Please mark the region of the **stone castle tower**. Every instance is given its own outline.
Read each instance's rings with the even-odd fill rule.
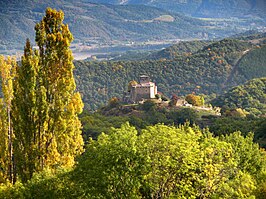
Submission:
[[[153,99],[157,93],[157,87],[154,82],[151,82],[149,76],[143,75],[141,75],[140,78],[140,82],[141,83],[137,84],[130,85],[129,92],[129,98],[131,102],[136,103],[142,100],[149,99]]]

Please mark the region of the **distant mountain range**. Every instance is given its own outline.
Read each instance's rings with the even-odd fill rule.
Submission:
[[[47,0],[40,1],[24,0],[22,1],[16,0],[0,1],[0,50],[23,49],[24,44],[27,37],[34,41],[34,26],[36,22],[40,21],[47,7],[50,7],[63,10],[65,14],[65,23],[69,24],[71,31],[74,35],[76,43],[80,42],[86,45],[95,44],[101,44],[110,43],[116,41],[118,43],[122,41],[125,42],[152,40],[183,38],[195,38],[207,31],[201,29],[205,22],[175,14],[171,14],[168,12],[157,8],[138,5],[129,5],[125,6],[113,5],[106,5],[82,2],[83,1],[67,1],[59,0],[55,1]]]
[[[183,13],[191,16],[198,17],[209,17],[213,18],[222,17],[250,17],[252,16],[261,17],[265,19],[266,15],[266,0],[166,0],[107,0],[88,0],[91,2],[103,3],[118,4],[139,4],[152,6],[162,8],[166,10]]]
[[[75,38],[73,47],[73,51],[81,51],[94,48],[115,47],[119,46],[144,45],[148,42],[152,44],[159,42],[163,43],[166,40],[175,42],[180,39],[208,39],[219,38],[234,34],[250,28],[264,27],[265,23],[261,18],[257,19],[248,19],[248,21],[227,19],[226,21],[201,20],[173,12],[167,11],[166,5],[173,8],[185,6],[192,8],[194,4],[198,6],[200,1],[183,1],[182,5],[180,1],[98,1],[94,0],[95,3],[91,3],[87,0],[54,0],[44,0],[40,1],[34,0],[0,0],[0,54],[8,54],[17,52],[17,50],[23,50],[26,38],[30,38],[34,42],[34,27],[36,23],[40,21],[44,14],[46,8],[50,7],[63,10],[65,14],[65,22],[69,24],[70,29]],[[108,4],[98,4],[100,3],[110,3]],[[189,13],[193,16],[195,14]]]

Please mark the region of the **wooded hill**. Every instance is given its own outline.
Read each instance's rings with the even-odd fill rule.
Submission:
[[[259,114],[266,114],[266,78],[264,77],[265,78],[253,79],[249,81],[243,85],[237,86],[229,90],[229,91],[213,100],[212,103],[213,105],[221,107],[234,108],[243,108],[250,112],[253,112]]]
[[[115,61],[128,60],[149,60],[170,59],[174,59],[184,55],[185,56],[186,56],[192,53],[196,53],[198,51],[203,50],[203,48],[214,43],[216,41],[208,40],[195,40],[191,41],[181,41],[176,44],[170,46],[158,51],[129,51],[121,54],[110,53],[110,55],[105,57],[108,59],[111,59]],[[254,30],[248,31],[233,35],[228,38],[249,42],[255,45],[260,44],[256,47],[259,47],[264,44],[266,44],[266,32],[259,32]]]
[[[152,80],[156,82],[159,91],[170,97],[173,94],[180,96],[191,93],[202,94],[221,94],[233,86],[236,86],[256,77],[262,77],[266,76],[265,56],[265,47],[262,40],[262,44],[253,44],[249,42],[236,39],[225,39],[203,47],[201,42],[197,42],[199,50],[193,53],[192,49],[190,53],[181,53],[173,51],[167,54],[178,54],[174,59],[147,60],[143,61],[121,61],[113,62],[107,61],[97,62],[75,61],[76,68],[75,72],[77,85],[79,90],[83,95],[83,100],[86,105],[86,108],[94,110],[107,103],[109,99],[115,96],[121,98],[126,90],[129,81],[134,80],[138,81],[139,75],[144,74],[149,75]]]

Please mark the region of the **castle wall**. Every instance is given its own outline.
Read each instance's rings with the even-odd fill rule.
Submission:
[[[149,99],[150,97],[150,88],[147,86],[143,86],[145,87],[137,87],[136,90],[136,96],[135,101],[141,101],[143,99]]]
[[[150,98],[155,98],[155,96],[157,93],[158,92],[154,92],[157,90],[155,85],[152,85],[150,88]]]

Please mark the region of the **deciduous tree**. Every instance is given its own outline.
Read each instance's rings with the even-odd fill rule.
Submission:
[[[17,76],[14,82],[14,98],[12,102],[13,107],[12,108],[12,120],[14,124],[14,132],[15,136],[14,143],[14,156],[16,163],[16,169],[22,181],[26,181],[30,179],[34,172],[41,170],[40,164],[42,156],[44,155],[41,147],[43,143],[42,137],[44,136],[41,132],[41,120],[39,111],[42,106],[40,102],[40,98],[42,97],[40,86],[39,69],[39,59],[37,51],[33,51],[29,40],[27,39],[25,48],[24,49],[24,54],[21,60],[21,66],[17,68]]]
[[[0,178],[7,179],[12,183],[14,180],[14,172],[13,149],[13,128],[11,118],[12,104],[11,104],[13,97],[13,80],[15,76],[15,71],[17,66],[15,58],[7,57],[6,59],[2,56],[0,56],[0,62],[2,86],[3,98],[0,102],[0,109],[1,107],[0,116],[1,121],[0,124],[0,143],[1,141],[0,150],[0,161],[1,171]]]
[[[190,95],[187,95],[185,99],[186,101],[194,106],[203,106],[204,104],[204,99],[203,97],[192,94],[188,94]]]
[[[39,80],[41,87],[42,100],[43,109],[39,111],[39,114],[44,113],[41,123],[43,139],[44,144],[40,147],[44,147],[43,166],[53,167],[60,166],[72,166],[74,163],[74,158],[83,151],[83,142],[81,134],[81,124],[78,118],[78,114],[82,111],[83,105],[80,94],[75,91],[76,87],[73,75],[73,68],[74,70],[72,51],[71,53],[70,47],[73,37],[68,27],[68,25],[63,23],[64,15],[63,11],[58,11],[48,8],[44,17],[35,27],[36,33],[36,41],[39,48],[39,65],[40,67]]]

